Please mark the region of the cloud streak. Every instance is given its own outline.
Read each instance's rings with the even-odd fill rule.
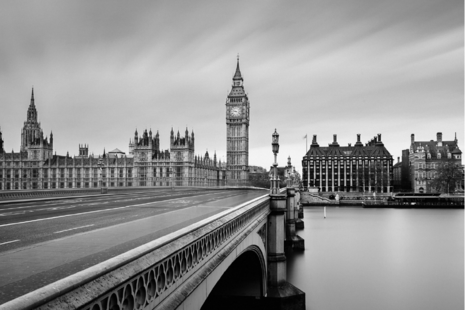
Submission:
[[[453,132],[458,131],[459,145],[463,145],[463,0],[428,0],[378,1],[373,0],[253,1],[218,2],[206,1],[140,1],[136,2],[110,1],[89,2],[35,1],[24,2],[8,1],[0,3],[0,98],[1,106],[0,121],[7,150],[19,148],[19,133],[26,114],[31,86],[35,85],[36,101],[44,133],[53,129],[58,153],[76,153],[78,143],[88,143],[93,153],[117,147],[127,152],[127,144],[135,129],[151,128],[160,131],[162,148],[168,148],[170,129],[194,128],[196,135],[196,154],[216,149],[220,157],[226,154],[225,100],[235,68],[236,53],[240,53],[242,71],[251,102],[250,163],[268,167],[272,160],[262,153],[269,147],[271,134],[276,126],[281,134],[283,152],[290,155],[297,167],[305,151],[304,135],[318,134],[322,145],[332,141],[332,134],[337,134],[343,144],[354,142],[356,133],[361,133],[365,140],[380,132],[387,147],[396,158],[408,145],[411,132],[423,139],[434,139],[436,131],[442,131],[446,139],[453,139]]]

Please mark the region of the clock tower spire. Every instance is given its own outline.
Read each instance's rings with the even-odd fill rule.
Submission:
[[[227,179],[229,185],[247,185],[249,177],[248,157],[249,141],[250,104],[247,95],[244,90],[243,83],[243,78],[240,69],[238,54],[236,70],[232,80],[233,84],[230,92],[226,100],[226,114],[227,136]]]

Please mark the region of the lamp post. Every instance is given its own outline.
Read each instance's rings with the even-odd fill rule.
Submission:
[[[277,171],[277,155],[279,151],[279,135],[275,128],[275,132],[272,135],[272,151],[274,155],[273,172],[273,178],[271,184],[271,194],[278,194],[279,190],[279,187]]]

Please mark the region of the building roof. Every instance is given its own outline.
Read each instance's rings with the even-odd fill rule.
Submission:
[[[391,155],[387,149],[382,145],[376,145],[374,146],[354,146],[336,147],[330,146],[326,147],[312,146],[310,148],[306,155],[309,156],[337,156],[341,157],[356,156],[368,156],[391,157]]]
[[[115,149],[109,152],[108,153],[108,154],[113,153],[124,154],[126,154],[117,148],[115,148]]]
[[[437,154],[440,153],[442,158],[446,158],[448,149],[451,154],[460,154],[462,153],[457,144],[457,141],[442,141],[442,146],[437,146],[437,141],[432,140],[430,141],[414,141],[411,145],[411,151],[416,152],[424,150],[426,152],[431,154],[431,159],[437,158]]]

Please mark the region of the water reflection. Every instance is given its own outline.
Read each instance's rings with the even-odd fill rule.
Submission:
[[[305,208],[304,213],[305,229],[297,233],[305,239],[306,252],[288,255],[288,281],[307,293],[307,309],[326,310],[359,309],[464,309],[464,210],[448,209],[444,210],[412,209],[403,210],[394,209],[332,208],[327,208],[327,218],[323,219],[323,208]]]

